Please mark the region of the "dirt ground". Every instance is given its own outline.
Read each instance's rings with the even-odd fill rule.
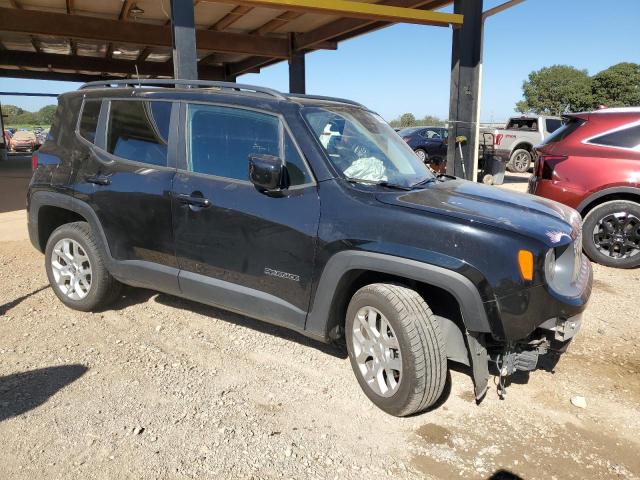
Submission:
[[[620,271],[595,265],[595,288],[582,330],[553,373],[538,371],[514,378],[504,401],[498,399],[493,388],[479,406],[473,400],[471,379],[462,371],[454,371],[441,405],[426,413],[402,420],[387,415],[374,407],[359,389],[343,350],[313,342],[291,332],[219,310],[151,291],[131,289],[109,310],[99,313],[80,313],[64,308],[48,287],[41,254],[35,251],[18,225],[25,217],[23,211],[0,215],[0,479],[187,478],[464,478],[529,479],[640,478],[640,327],[637,295],[640,290],[640,270]],[[578,395],[586,397],[586,409],[574,407],[569,398]],[[524,177],[510,177],[508,187],[522,189]]]

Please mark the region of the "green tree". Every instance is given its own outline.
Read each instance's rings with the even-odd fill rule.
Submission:
[[[437,117],[430,115],[426,115],[420,122],[421,125],[430,126],[444,126],[445,124],[444,120],[441,119]]]
[[[2,107],[2,112],[3,116],[8,117],[19,115],[19,114],[24,113],[24,110],[14,105],[8,104],[3,104]]]
[[[405,113],[401,115],[400,120],[400,127],[410,127],[415,125],[416,124],[416,120],[415,116],[411,113]]]
[[[48,105],[43,107],[35,114],[37,119],[37,123],[45,125],[50,125],[53,121],[56,109],[57,109],[56,105]]]
[[[610,107],[633,106],[640,105],[640,65],[633,63],[620,63],[604,70],[592,77],[592,89],[594,100],[597,105],[602,104]]]
[[[520,112],[525,113],[529,112],[537,114],[558,115],[565,113],[592,109],[594,105],[594,99],[592,94],[591,79],[585,70],[579,70],[571,66],[563,65],[554,65],[530,73],[528,79],[523,84],[523,100],[516,103],[516,109]]]

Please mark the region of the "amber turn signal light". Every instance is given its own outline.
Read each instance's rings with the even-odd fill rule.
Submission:
[[[533,255],[531,251],[525,250],[520,250],[518,253],[518,262],[522,278],[529,281],[533,280]]]

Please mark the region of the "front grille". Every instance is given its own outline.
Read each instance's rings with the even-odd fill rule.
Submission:
[[[580,229],[573,243],[574,257],[573,280],[576,281],[580,273],[581,268],[582,264],[582,230]]]

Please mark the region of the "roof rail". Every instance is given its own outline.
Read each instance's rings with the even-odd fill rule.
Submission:
[[[292,93],[287,95],[287,97],[292,98],[306,98],[318,100],[323,100],[344,103],[356,106],[366,109],[368,108],[358,102],[342,98],[326,96],[313,95],[303,94],[298,94]]]
[[[234,90],[239,92],[244,91],[267,94],[281,100],[286,100],[286,97],[281,93],[273,89],[251,85],[239,84],[233,82],[215,81],[191,80],[159,79],[145,79],[141,80],[135,79],[121,79],[116,80],[105,80],[88,82],[79,87],[80,90],[93,88],[108,87],[118,87],[122,88],[131,87],[163,86],[170,87],[177,87],[182,86],[188,88],[213,88]]]

